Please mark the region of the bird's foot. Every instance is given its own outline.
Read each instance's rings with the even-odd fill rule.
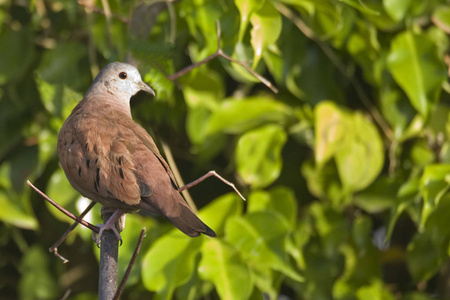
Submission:
[[[100,247],[100,243],[104,232],[106,230],[112,230],[117,238],[120,242],[121,245],[122,243],[122,239],[119,232],[123,230],[125,221],[125,213],[119,209],[116,209],[109,218],[104,224],[99,224],[97,225],[100,229],[96,237],[94,231],[93,234],[93,238],[98,247]],[[102,216],[110,212],[110,209],[102,207]],[[117,222],[119,221],[119,231],[116,227],[116,222]]]

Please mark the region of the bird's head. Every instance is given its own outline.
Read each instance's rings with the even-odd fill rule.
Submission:
[[[136,68],[130,64],[117,62],[113,62],[103,67],[92,83],[85,96],[86,97],[93,95],[105,94],[109,94],[117,98],[117,100],[129,103],[131,97],[142,90],[154,96],[156,95],[152,88],[142,81],[140,74]]]

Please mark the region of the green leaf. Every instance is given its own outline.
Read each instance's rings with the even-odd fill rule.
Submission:
[[[398,21],[402,20],[413,2],[413,0],[383,0],[383,5],[386,11],[392,19],[393,19],[398,22]]]
[[[1,221],[15,226],[24,229],[33,230],[38,228],[38,222],[35,216],[31,211],[31,207],[23,207],[23,203],[29,199],[27,199],[16,194],[14,195],[0,191],[0,207],[2,208],[0,211],[0,219]]]
[[[331,208],[326,205],[322,204],[316,202],[310,206],[309,210],[314,219],[314,225],[321,239],[324,250],[323,251],[327,256],[331,256],[335,255],[339,250],[340,246],[348,239],[350,233],[349,230],[349,225],[343,217],[339,212]]]
[[[49,197],[60,205],[71,211],[75,208],[76,200],[82,197],[71,185],[67,179],[64,172],[62,168],[58,168],[52,175],[50,178],[46,192]],[[49,210],[53,215],[53,216],[61,221],[66,222],[71,224],[73,221],[65,215],[60,212],[57,208],[50,204],[51,203],[45,202]]]
[[[374,124],[370,122],[362,114],[355,113],[352,118],[352,127],[347,128],[348,141],[341,146],[335,157],[339,175],[345,189],[352,191],[358,191],[363,189],[373,182],[380,172],[383,166],[384,160],[384,153],[383,144],[381,139]]]
[[[291,109],[283,103],[274,100],[268,97],[259,97],[245,98],[245,100],[233,99],[229,99],[221,103],[219,108],[216,109],[212,115],[208,124],[206,132],[209,134],[213,134],[218,132],[222,132],[234,134],[238,134],[249,130],[260,125],[268,123],[285,123],[291,115]]]
[[[379,12],[373,9],[372,9],[366,5],[364,3],[362,0],[338,0],[354,8],[363,13],[376,16],[380,14]]]
[[[264,1],[264,5],[256,12],[251,16],[250,21],[252,25],[251,36],[251,43],[254,50],[253,67],[254,69],[257,66],[262,56],[265,49],[270,45],[276,42],[281,32],[282,26],[281,18],[280,14],[276,9],[272,3],[268,1]]]
[[[385,285],[380,279],[375,279],[370,283],[372,284],[359,288],[356,293],[357,297],[357,299],[362,300],[368,299],[379,300],[392,300],[396,299],[390,292],[388,288]]]
[[[284,248],[288,227],[279,214],[273,213],[268,211],[251,213],[243,217],[236,217],[232,218],[227,222],[225,231],[227,240],[239,250],[247,263],[253,265],[258,266],[258,268],[270,268],[279,271],[294,280],[300,282],[304,280],[290,264]]]
[[[281,151],[287,139],[287,135],[283,128],[277,125],[266,125],[266,126],[250,131],[241,136],[236,147],[236,160],[238,172],[245,182],[256,188],[259,188],[267,186],[277,179],[280,174],[282,166],[282,162]]]
[[[396,205],[397,199],[397,192],[401,184],[395,179],[391,177],[385,176],[381,176],[376,180],[368,187],[359,193],[355,195],[354,194],[353,203],[359,207],[370,213],[378,213],[390,208]]]
[[[235,4],[238,9],[240,13],[240,21],[239,36],[237,40],[242,41],[243,38],[247,27],[250,20],[250,17],[254,11],[259,10],[266,1],[264,0],[263,1],[257,0],[235,0]]]
[[[345,117],[334,103],[327,101],[325,101],[320,103],[316,106],[314,112],[315,126],[315,146],[314,151],[316,163],[320,166],[322,165],[335,155],[340,146],[346,142],[346,131],[347,127],[345,124]]]
[[[41,98],[43,104],[49,113],[53,116],[58,117],[64,120],[69,116],[73,109],[76,105],[83,97],[82,93],[78,93],[63,84],[52,84],[46,81],[38,74],[35,78],[37,85]]]
[[[188,281],[194,271],[194,261],[195,257],[200,251],[203,238],[191,238],[186,236],[177,230],[176,229],[158,239],[144,256],[142,264],[142,279],[145,287],[149,290],[157,292],[161,299],[171,299],[175,288]]]
[[[333,156],[336,162],[338,172],[344,188],[348,192],[358,191],[368,186],[378,175],[384,163],[384,155],[383,144],[375,126],[359,113],[350,113],[340,109],[331,102],[325,101],[316,106],[315,111],[315,157],[319,168]]]
[[[445,258],[447,253],[439,253],[439,249],[434,245],[430,235],[426,232],[424,233],[419,233],[414,236],[412,241],[408,244],[407,251],[407,261],[409,270],[415,281],[417,282],[430,279],[439,269],[440,265]]]
[[[304,162],[301,168],[301,172],[307,181],[307,186],[309,191],[314,195],[319,198],[328,200],[332,203],[338,207],[341,207],[346,196],[342,187],[342,185],[337,172],[336,166],[334,162],[329,162],[322,166],[317,166],[313,160],[309,159]]]
[[[207,135],[207,125],[211,114],[219,105],[220,101],[224,98],[224,89],[222,80],[216,72],[206,69],[205,70],[201,69],[191,74],[185,81],[183,91],[184,97],[189,108],[186,122],[187,132],[191,141],[195,144],[203,143]]]
[[[293,230],[297,217],[297,200],[293,191],[289,188],[281,186],[277,186],[269,191],[255,191],[250,194],[248,201],[247,210],[248,212],[265,211],[277,212],[284,217],[286,221]]]
[[[63,85],[68,87],[73,91],[82,92],[90,85],[91,79],[91,75],[89,71],[89,64],[84,62],[87,56],[86,48],[81,43],[73,42],[60,42],[55,48],[45,52],[36,71],[38,78],[50,84],[58,86],[54,94],[52,100],[56,102],[54,106],[62,105],[56,101],[62,101],[60,98],[62,94],[58,95],[57,92],[62,93]]]
[[[411,32],[404,32],[397,35],[391,45],[391,49],[388,58],[388,67],[394,78],[408,96],[411,103],[421,115],[427,118],[438,98],[441,89],[441,85],[446,77],[444,65],[437,55],[437,49],[435,45],[427,36],[423,35],[415,34]]]
[[[206,206],[202,208],[199,214],[202,221],[209,226],[214,229],[214,230],[218,236],[223,234],[225,224],[228,218],[242,214],[243,208],[243,201],[236,193],[232,192],[222,196],[215,199],[210,203]]]
[[[59,294],[57,279],[52,271],[53,261],[50,264],[49,259],[48,252],[42,249],[37,245],[33,245],[25,252],[20,265],[20,270],[23,275],[18,285],[19,298],[27,300],[36,299],[51,299],[58,298]]]
[[[4,85],[7,81],[19,79],[27,69],[32,61],[35,52],[35,48],[33,44],[33,36],[31,31],[26,26],[17,31],[10,30],[9,26],[2,25],[0,32],[0,46],[3,49],[8,49],[8,51],[4,51],[0,57],[0,84]]]
[[[238,251],[226,243],[218,239],[210,239],[202,245],[202,258],[199,265],[198,270],[201,278],[213,282],[221,299],[248,299],[253,289],[253,280],[247,265],[243,262],[239,255]]]
[[[447,193],[450,187],[450,179],[448,174],[450,174],[450,165],[446,164],[436,164],[434,165],[430,165],[426,167],[420,180],[420,191],[423,197],[423,205],[421,221],[420,227],[423,228],[429,216],[436,208],[444,195]]]

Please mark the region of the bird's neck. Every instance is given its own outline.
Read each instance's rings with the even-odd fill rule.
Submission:
[[[86,102],[82,105],[86,108],[84,109],[89,109],[92,111],[97,111],[101,110],[106,113],[116,112],[120,112],[131,118],[132,118],[131,111],[129,103],[129,99],[125,99],[122,97],[117,97],[115,94],[107,93],[87,93],[82,101]]]

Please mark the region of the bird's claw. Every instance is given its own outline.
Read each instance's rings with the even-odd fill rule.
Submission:
[[[120,234],[115,225],[114,223],[113,226],[108,226],[105,224],[97,224],[97,228],[98,226],[100,229],[98,234],[96,236],[95,232],[92,232],[92,237],[98,247],[100,248],[101,239],[105,230],[112,230],[120,243],[121,246],[123,242],[123,241]]]

